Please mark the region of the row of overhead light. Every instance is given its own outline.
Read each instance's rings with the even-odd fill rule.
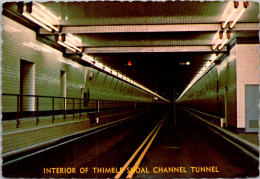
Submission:
[[[84,54],[82,54],[82,60],[83,60],[91,64],[97,68],[111,74],[112,75],[116,76],[121,79],[146,91],[154,95],[159,98],[157,98],[153,98],[156,99],[160,98],[161,99],[167,101],[169,100],[167,100],[156,93],[147,88],[131,79],[127,77],[122,74],[120,74],[116,71],[115,71],[110,68],[105,66],[105,65],[94,60],[94,58],[88,55]]]
[[[188,85],[179,97],[179,100],[183,94],[184,95],[198,80],[208,71],[208,70],[220,55],[212,54],[208,61],[206,63],[199,71],[196,75]]]
[[[227,19],[221,23],[221,27],[222,29],[217,32],[213,39],[213,43],[212,48],[213,51],[218,50],[218,51],[222,49],[227,42],[231,39],[231,30],[242,15],[245,11],[249,5],[249,1],[230,1],[225,10],[223,14],[223,19]],[[214,62],[218,57],[215,53],[211,55],[211,56],[207,62],[199,71],[196,75],[188,85],[179,97],[178,99],[180,99],[182,95],[183,95],[201,78],[208,70]],[[228,31],[227,28],[227,24],[228,26]]]
[[[212,50],[214,51],[217,50],[221,50],[224,46],[229,40],[231,36],[231,31],[234,26],[239,19],[243,14],[248,7],[249,6],[249,2],[247,1],[230,1],[225,10],[222,18],[226,20],[221,23],[221,30],[218,31],[214,37],[213,40]]]
[[[18,5],[18,12],[19,12],[25,17],[48,31],[56,33],[55,40],[59,45],[61,45],[66,48],[75,53],[79,53],[83,55],[82,56],[81,59],[91,64],[97,68],[104,71],[116,76],[121,79],[138,87],[148,92],[165,101],[169,101],[159,95],[140,84],[125,76],[121,74],[121,76],[118,72],[114,71],[108,67],[105,67],[105,65],[94,60],[93,57],[87,55],[81,52],[84,50],[75,45],[82,44],[81,39],[80,39],[76,37],[71,34],[61,34],[63,35],[58,34],[60,30],[60,27],[56,27],[49,22],[57,22],[57,25],[60,18],[58,18],[53,14],[44,6],[34,1],[29,3]]]
[[[59,18],[49,11],[48,10],[46,7],[34,1],[32,2],[27,3],[19,2],[18,5],[18,12],[20,13],[28,19],[37,24],[48,31],[53,32],[59,32],[60,28],[53,25],[51,24],[56,22],[56,23],[61,19]],[[49,22],[53,22],[51,23]]]

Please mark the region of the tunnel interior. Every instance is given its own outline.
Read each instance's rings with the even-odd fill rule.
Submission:
[[[122,178],[149,178],[254,177],[259,175],[258,169],[259,93],[259,3],[252,1],[167,1],[163,2],[149,1],[97,1],[75,2],[20,2],[3,2],[2,21],[2,93],[1,97],[2,107],[2,139],[3,177],[9,177]]]

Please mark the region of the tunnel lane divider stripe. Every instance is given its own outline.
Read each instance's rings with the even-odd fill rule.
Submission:
[[[130,172],[127,176],[126,178],[132,178],[135,172],[135,168],[136,170],[139,166],[141,162],[148,150],[154,140],[163,124],[167,116],[167,114],[166,114],[163,120],[155,133],[151,139],[142,153],[136,162],[134,166],[132,171],[130,171]]]
[[[190,108],[182,106],[184,107],[181,108],[184,108],[192,110],[200,113],[206,115],[217,118],[221,119],[221,117],[213,115],[207,113],[201,112],[201,111]]]
[[[130,158],[120,170],[120,172],[113,178],[117,179],[121,177],[121,176],[132,161],[136,156],[138,153],[142,148],[153,133],[160,124],[161,124],[162,120],[161,119],[155,127],[150,133],[139,147]]]
[[[145,114],[146,113],[148,113],[149,112],[144,112],[144,113],[138,114],[126,118],[120,119],[122,120],[112,122],[107,124],[102,125],[104,126],[93,127],[95,128],[88,129],[82,132],[82,131],[73,134],[58,138],[58,139],[55,138],[57,141],[70,136],[80,134],[85,132],[92,131],[93,131],[82,136],[77,137],[61,143],[59,143],[53,146],[48,147],[32,153],[22,156],[4,163],[2,163],[2,166],[5,166],[10,164],[21,160],[32,156],[49,150],[62,145],[72,142],[81,138],[83,138],[92,134],[97,133],[104,130],[118,125],[125,122],[130,121],[126,119],[137,117],[136,116]],[[9,155],[6,154],[11,152],[8,152],[3,154],[2,153],[2,158],[9,156]],[[96,129],[100,129],[98,131]],[[48,141],[46,142],[48,142],[47,144],[50,142]],[[95,131],[92,130],[96,130],[97,131]],[[52,138],[51,142],[53,140]],[[100,127],[104,127],[102,128]],[[54,140],[53,142],[55,142]],[[28,147],[30,147],[29,145]],[[12,152],[14,151],[10,151]],[[106,126],[108,127],[105,127]]]
[[[250,152],[241,146],[237,144],[220,133],[210,127],[208,127],[208,128],[225,139],[226,140],[233,144],[234,145],[247,154],[256,160],[259,160],[259,158],[255,156]]]
[[[198,118],[199,119],[206,123],[212,127],[217,129],[222,132],[238,141],[239,141],[251,149],[259,154],[259,147],[254,144],[239,137],[235,135],[230,132],[219,127],[203,119],[199,116],[191,112],[186,109],[182,108],[182,109]],[[230,139],[227,141],[231,141]],[[246,152],[243,150],[242,150],[242,151]],[[233,142],[232,143],[233,145]]]
[[[150,133],[139,147],[130,158],[120,170],[119,174],[118,172],[117,175],[113,178],[118,179],[119,179],[124,172],[130,164],[132,161],[143,147],[146,143],[147,141],[154,132],[163,121],[163,119],[161,119],[155,127]]]
[[[116,116],[122,114],[126,114],[134,112],[132,111],[128,112],[130,111],[124,111],[124,112],[113,114],[108,115],[104,116],[100,116],[100,118],[104,118],[114,116]],[[141,110],[139,110],[139,112],[144,111],[143,109]]]

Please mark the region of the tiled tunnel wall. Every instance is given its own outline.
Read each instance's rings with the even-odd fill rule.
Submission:
[[[62,75],[65,71],[66,85],[66,97],[78,98],[82,98],[84,92],[89,92],[90,99],[116,100],[123,101],[129,101],[152,102],[152,95],[140,89],[122,81],[98,71],[89,67],[85,67],[74,62],[69,59],[65,58],[61,52],[36,40],[36,33],[30,29],[12,20],[7,17],[3,16],[2,21],[3,27],[3,31],[2,35],[3,39],[2,52],[3,50],[2,71],[2,89],[3,93],[14,94],[20,94],[20,75],[22,60],[26,64],[32,64],[33,68],[27,76],[33,76],[33,85],[34,87],[29,90],[24,90],[24,94],[60,97],[64,96],[62,92]],[[16,103],[16,96],[3,96],[2,102],[3,106],[2,112],[16,112],[17,108]],[[39,110],[51,110],[51,98],[40,98],[39,104],[40,102]],[[61,99],[55,99],[55,110],[63,108]],[[67,109],[72,108],[72,103],[67,103]],[[90,80],[89,76],[90,72],[94,74]],[[28,109],[26,110],[34,110],[34,108]],[[25,69],[29,66],[25,65]],[[24,73],[28,73],[24,69]],[[23,101],[28,101],[28,98]],[[30,103],[35,103],[35,100]]]
[[[225,117],[225,110],[224,91],[227,90],[228,115],[228,124],[229,124],[235,127],[236,125],[236,105],[234,105],[236,101],[236,72],[235,59],[229,56],[225,61],[218,65],[213,68],[191,88],[183,95],[181,99],[177,100],[181,104],[185,104],[193,108],[216,115],[220,117]]]
[[[212,114],[216,115],[220,117],[225,117],[225,94],[227,101],[227,120],[228,126],[240,132],[244,132],[245,128],[245,84],[259,84],[259,73],[258,69],[259,65],[259,45],[255,44],[237,44],[231,49],[228,57],[220,64],[214,67],[191,88],[179,99],[178,98],[178,103]]]
[[[257,44],[241,44],[237,45],[237,59],[238,57],[236,69],[237,73],[237,124],[239,128],[245,128],[245,115],[246,117],[245,110],[246,106],[245,105],[245,85],[258,85],[260,84],[259,71],[259,45]]]
[[[36,40],[36,33],[32,30],[12,20],[4,16],[2,18],[3,29],[2,36],[3,40],[2,49],[2,94],[20,95],[20,86],[23,85],[23,94],[32,95],[79,98],[83,98],[84,93],[88,93],[90,100],[96,99],[116,101],[128,101],[132,105],[138,105],[134,102],[152,102],[152,95],[134,86],[94,69],[90,67],[85,67],[64,57],[61,52]],[[45,119],[41,118],[38,125],[35,124],[35,117],[30,119],[26,118],[20,120],[20,124],[17,129],[15,120],[3,120],[2,124],[4,131],[2,135],[3,139],[3,154],[15,153],[19,150],[26,150],[34,145],[38,147],[50,140],[52,140],[76,133],[84,131],[96,126],[96,124],[92,124],[85,113],[83,118],[72,119],[72,114],[66,116],[65,122],[60,116],[55,116],[55,122],[51,123],[51,115]],[[17,96],[2,95],[2,114],[16,113],[18,104],[17,101]],[[52,98],[47,98],[41,97],[39,100],[39,111],[52,111]],[[35,98],[24,97],[22,110],[35,111]],[[59,110],[64,109],[62,98],[54,100],[54,110]],[[72,102],[67,99],[66,104],[66,109],[72,109]],[[123,114],[115,117],[111,117],[110,121],[119,120]],[[128,115],[138,114],[142,110],[137,109]],[[87,107],[92,106],[96,107],[96,103],[92,104],[88,104]],[[104,123],[103,119],[100,119],[100,126]],[[113,102],[109,104],[112,107],[116,106]],[[24,77],[20,83],[21,73]],[[15,114],[13,118],[6,119],[16,119]],[[100,106],[105,106],[102,102]],[[92,78],[89,77],[93,74]]]

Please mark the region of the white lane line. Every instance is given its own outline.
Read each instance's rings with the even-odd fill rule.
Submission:
[[[144,150],[136,162],[133,168],[131,169],[134,169],[130,171],[126,178],[132,178],[135,172],[135,171],[139,166],[141,162],[148,150],[154,140],[163,124],[167,116],[167,115],[166,113],[165,117],[161,123],[157,130],[154,134],[153,136]]]
[[[103,128],[92,132],[76,138],[74,138],[70,140],[57,144],[53,146],[51,146],[47,148],[34,152],[23,156],[9,161],[2,164],[2,166],[5,166],[10,164],[21,160],[37,154],[44,152],[57,147],[68,143],[72,142],[81,138],[83,138],[92,134],[97,133],[104,130],[115,126],[128,121],[127,119],[135,117],[139,115],[145,114],[147,112],[135,115],[126,118],[120,119],[122,120],[112,122],[99,127],[103,127],[105,128]],[[103,126],[108,126],[106,127]]]
[[[104,118],[118,115],[122,114],[126,114],[134,112],[132,111],[128,112],[130,111],[126,112],[123,112],[109,115],[105,116],[101,116],[101,118]],[[140,112],[140,111],[139,110],[139,112]]]
[[[139,147],[130,158],[120,170],[119,174],[118,172],[117,175],[113,178],[118,179],[119,179],[124,172],[132,161],[136,156],[138,153],[142,148],[153,133],[156,129],[162,122],[164,120],[160,120],[158,123],[150,133]]]
[[[201,111],[190,108],[186,107],[182,107],[185,108],[186,108],[200,113],[206,115],[217,118],[221,119],[221,117],[209,114],[202,112]]]

